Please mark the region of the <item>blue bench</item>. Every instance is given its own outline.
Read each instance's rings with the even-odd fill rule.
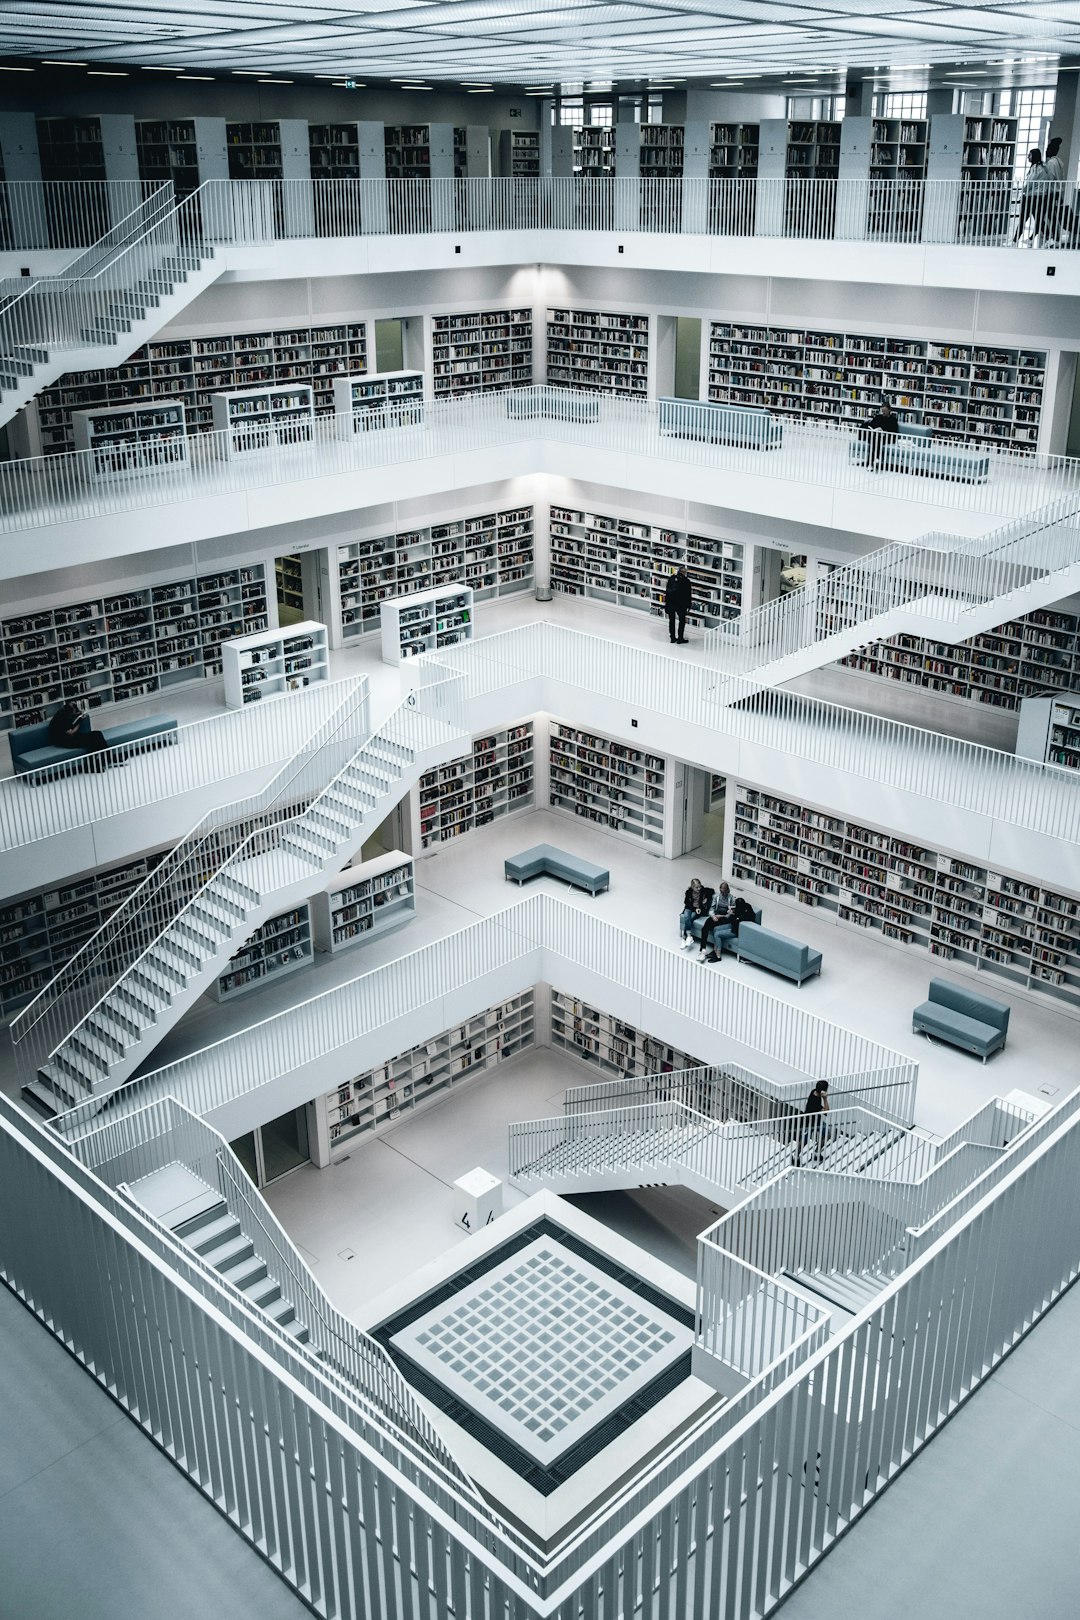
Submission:
[[[547,874],[587,891],[594,896],[609,887],[610,875],[608,870],[548,844],[540,844],[504,861],[504,878],[521,883],[536,876]]]
[[[984,1063],[988,1056],[1005,1046],[1010,1014],[1009,1006],[985,996],[975,990],[940,979],[932,979],[929,986],[929,999],[913,1011],[912,1032],[921,1032],[979,1056]]]
[[[782,447],[783,423],[764,408],[743,406],[709,401],[694,401],[665,397],[658,400],[660,434],[740,447],[767,450]]]
[[[83,766],[91,757],[73,749],[58,747],[48,743],[48,723],[9,731],[9,746],[15,774],[32,774],[33,783],[52,778],[51,767]],[[178,739],[178,725],[175,718],[157,715],[120,723],[101,730],[109,749],[120,749],[124,758],[149,749],[176,743]],[[79,729],[88,733],[92,728],[88,717],[84,717]]]
[[[901,423],[897,437],[884,443],[878,464],[882,470],[908,473],[973,483],[986,482],[989,475],[989,454],[981,449],[935,439],[931,427],[910,423]],[[869,459],[870,445],[866,437],[858,436],[849,442],[849,461],[857,465],[866,465]]]
[[[711,938],[714,948],[719,941],[718,955],[725,950],[731,951],[735,950],[736,937],[730,925],[724,924],[717,926],[713,931]],[[695,939],[700,942],[706,918],[692,918],[690,925],[690,931]],[[762,913],[760,908],[753,908],[755,924],[760,925]]]
[[[600,420],[600,402],[597,398],[541,392],[529,388],[521,391],[510,390],[507,394],[507,417],[519,419],[545,418],[552,420],[590,423]]]
[[[821,971],[822,954],[801,943],[748,922],[741,925],[738,935],[732,945],[739,962],[747,961],[780,974],[799,984]]]

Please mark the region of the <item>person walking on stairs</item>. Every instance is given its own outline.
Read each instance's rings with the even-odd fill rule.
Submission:
[[[670,643],[682,645],[686,644],[685,630],[686,620],[692,604],[692,588],[684,566],[680,565],[668,580],[665,593],[665,605],[669,627]]]
[[[829,1110],[828,1092],[829,1086],[826,1080],[818,1080],[807,1098],[803,1113],[798,1123],[795,1150],[792,1160],[793,1167],[800,1167],[801,1152],[811,1139],[816,1139],[816,1163],[823,1163],[826,1129],[826,1116]]]

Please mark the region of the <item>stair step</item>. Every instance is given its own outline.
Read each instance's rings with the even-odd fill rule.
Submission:
[[[223,1273],[236,1263],[254,1252],[254,1244],[238,1227],[236,1235],[215,1246],[207,1248],[200,1244],[199,1251],[210,1266]]]
[[[227,1214],[227,1207],[223,1199],[218,1196],[217,1201],[187,1218],[173,1228],[174,1234],[191,1247],[195,1247],[193,1237],[212,1223],[219,1221]]]
[[[257,1253],[252,1253],[223,1273],[229,1282],[241,1292],[246,1292],[268,1273],[266,1264]]]
[[[269,1305],[264,1305],[260,1307],[269,1316],[280,1325],[284,1326],[286,1322],[296,1317],[295,1308],[290,1300],[283,1295]]]
[[[250,885],[239,880],[228,870],[220,870],[211,881],[214,890],[224,891],[225,897],[234,896],[242,911],[242,915],[246,916],[251,907],[260,901],[260,894]]]
[[[133,977],[136,969],[110,991],[104,1003],[112,1014],[122,1019],[127,1015],[136,1021],[140,1032],[157,1021],[158,1012],[169,1004],[169,998],[158,993],[156,987],[149,987]]]
[[[221,1210],[214,1219],[203,1223],[199,1233],[198,1241],[191,1241],[189,1245],[200,1253],[204,1253],[225,1239],[240,1232],[239,1222],[222,1201]]]
[[[271,1314],[274,1307],[281,1303],[281,1288],[276,1279],[264,1270],[263,1276],[255,1279],[243,1289],[246,1297],[259,1308]]]
[[[78,1052],[98,1071],[101,1078],[105,1077],[122,1052],[117,1052],[115,1048],[101,1039],[84,1024],[69,1034],[65,1043],[65,1050]]]
[[[306,1344],[310,1342],[311,1336],[308,1326],[299,1318],[294,1316],[292,1320],[283,1324],[284,1331],[288,1333],[299,1343]]]

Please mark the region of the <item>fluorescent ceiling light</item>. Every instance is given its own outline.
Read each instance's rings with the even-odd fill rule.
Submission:
[[[144,66],[141,71],[161,72],[175,74],[179,74],[185,70],[176,67],[148,66]]]
[[[488,87],[486,88],[474,88],[467,91],[468,94],[483,94],[494,93],[493,87]]]
[[[104,76],[125,77],[130,75],[126,71],[112,70],[88,70],[88,76]]]
[[[291,79],[260,77],[257,82],[269,84],[291,84],[295,82]]]
[[[205,75],[177,74],[178,80],[188,81],[209,82],[214,82],[214,76]]]
[[[33,73],[34,69],[29,67],[15,66],[11,66],[0,64],[0,71]],[[81,64],[70,64],[73,65],[83,65]]]
[[[61,59],[42,59],[42,65],[66,65],[84,67],[86,63]]]

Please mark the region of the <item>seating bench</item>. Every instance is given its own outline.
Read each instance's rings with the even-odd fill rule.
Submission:
[[[744,960],[778,973],[799,984],[821,970],[822,954],[798,942],[752,923],[742,923],[738,935],[733,942],[733,949],[740,963]]]
[[[934,438],[932,429],[921,424],[901,423],[897,437],[883,444],[879,465],[882,470],[909,473],[972,483],[983,483],[989,478],[989,454],[981,449]],[[869,457],[870,444],[865,437],[857,436],[849,442],[849,461],[857,465],[866,465]]]
[[[515,856],[506,858],[504,862],[504,876],[506,880],[515,880],[519,884],[538,875],[550,875],[589,892],[593,896],[609,887],[610,875],[608,870],[548,844],[539,844]]]
[[[913,1011],[912,1032],[921,1032],[979,1056],[984,1063],[988,1056],[1005,1046],[1010,1014],[1009,1006],[985,996],[973,989],[940,979],[932,979],[929,986],[929,999]]]
[[[720,946],[719,955],[725,950],[734,951],[736,938],[729,924],[723,924],[715,928],[711,937],[713,944],[719,941]],[[695,939],[700,942],[706,918],[692,918],[690,925],[690,931]],[[754,908],[754,922],[760,926],[762,913],[760,908]]]
[[[509,417],[519,419],[544,418],[557,421],[594,422],[600,419],[600,402],[598,398],[569,396],[563,397],[556,394],[539,394],[530,389],[521,391],[510,390],[507,394],[507,413]]]
[[[15,774],[32,774],[33,783],[46,779],[49,768],[85,762],[89,757],[73,749],[58,747],[48,743],[48,723],[9,731],[9,746]],[[126,721],[101,730],[109,748],[121,749],[124,757],[153,748],[176,743],[178,739],[178,723],[174,717],[156,715]],[[92,729],[89,718],[84,718],[79,731],[87,732]]]
[[[695,401],[665,397],[658,400],[660,434],[748,448],[766,450],[782,447],[783,422],[761,407],[742,406],[710,401]]]

